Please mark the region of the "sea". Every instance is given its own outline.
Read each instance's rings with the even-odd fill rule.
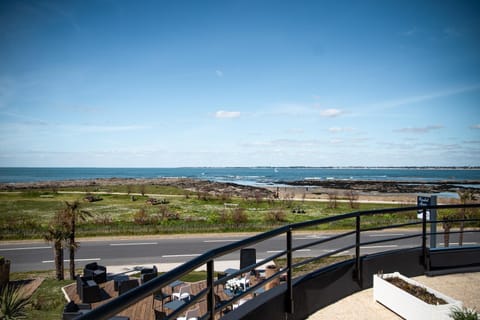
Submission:
[[[0,167],[0,183],[9,183],[70,180],[105,178],[152,178],[175,177],[202,179],[221,182],[229,182],[247,185],[278,185],[288,181],[317,180],[368,180],[379,181],[383,180],[398,181],[425,182],[448,181],[453,182],[480,181],[480,168],[421,168],[413,167],[401,168],[397,167],[393,168],[358,168],[350,167],[346,168],[326,167],[192,167],[170,168],[79,168],[22,167]],[[471,187],[478,187],[477,183]]]

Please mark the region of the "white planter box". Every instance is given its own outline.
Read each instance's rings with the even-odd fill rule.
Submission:
[[[449,316],[453,307],[462,307],[462,302],[454,299],[423,285],[396,272],[391,274],[374,275],[373,280],[373,293],[374,299],[402,317],[408,320],[412,319],[429,320],[451,319]],[[448,304],[440,305],[432,305],[425,302],[390,283],[383,279],[397,277],[411,284],[425,288],[429,292],[446,301]]]

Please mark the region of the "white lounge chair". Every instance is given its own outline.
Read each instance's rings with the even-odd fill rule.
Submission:
[[[198,319],[200,316],[200,310],[198,306],[194,308],[189,310],[186,312],[184,317],[178,317],[177,320],[198,320]]]
[[[189,300],[191,294],[190,285],[185,285],[180,287],[179,292],[176,292],[172,293],[172,298],[176,300]]]

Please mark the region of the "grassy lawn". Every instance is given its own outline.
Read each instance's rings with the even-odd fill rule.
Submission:
[[[306,221],[359,210],[368,210],[393,207],[399,204],[387,204],[361,203],[353,210],[348,203],[338,202],[336,208],[331,208],[327,202],[282,200],[259,200],[236,197],[202,197],[179,188],[160,186],[147,186],[145,191],[165,204],[151,205],[146,202],[149,196],[141,196],[133,186],[129,191],[138,193],[134,195],[127,194],[127,186],[99,186],[90,186],[83,189],[63,188],[55,192],[47,189],[0,193],[0,240],[13,239],[41,239],[53,215],[64,206],[65,201],[72,202],[76,200],[81,201],[81,208],[91,213],[92,217],[85,221],[80,221],[77,230],[77,236],[158,234],[243,231],[265,231],[285,224]],[[364,222],[376,225],[380,221],[392,222],[393,221],[404,222],[415,218],[415,212],[398,215],[385,215],[379,218],[365,218]],[[339,223],[323,225],[322,229],[341,228],[350,228],[354,221],[343,221]],[[87,192],[100,192],[94,196],[101,198],[101,201],[87,202],[83,201]],[[295,209],[301,209],[303,213],[294,213]],[[225,203],[234,204],[226,208]],[[124,192],[116,195],[115,192]]]
[[[41,277],[45,279],[37,290],[33,294],[31,298],[31,303],[27,310],[27,319],[34,319],[57,320],[61,318],[62,311],[66,301],[61,289],[62,287],[75,282],[70,280],[59,281],[55,280],[55,271],[50,271],[24,272],[10,273],[10,281],[26,279],[32,279]]]

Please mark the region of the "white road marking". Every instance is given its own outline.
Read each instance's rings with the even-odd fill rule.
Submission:
[[[347,254],[349,254],[349,251],[347,250],[345,251],[343,251],[339,253],[332,255],[332,257],[336,257],[341,256]]]
[[[272,251],[267,251],[267,253],[279,253],[285,251],[283,250],[270,250]],[[298,250],[293,251],[295,252],[309,252],[312,250],[310,249],[302,249]]]
[[[323,239],[328,238],[327,236],[319,235],[309,235],[311,236],[299,237],[294,237],[294,240],[306,240],[319,239]]]
[[[75,262],[90,261],[99,261],[102,259],[98,258],[84,258],[82,259],[75,259]],[[54,263],[54,260],[44,260],[46,261],[42,261],[42,263]],[[63,261],[66,263],[71,261],[68,259],[67,259]]]
[[[473,245],[477,244],[477,242],[463,242],[463,245]],[[450,245],[459,245],[459,243],[457,242],[449,242]],[[442,243],[441,241],[440,245],[444,245],[443,241]]]
[[[328,237],[305,237],[301,238],[299,237],[297,238],[297,237],[293,239],[295,240],[310,240],[321,239],[325,239]]]
[[[181,254],[179,255],[165,255],[161,256],[164,258],[168,258],[185,257],[194,257],[202,255],[200,254]]]
[[[44,246],[42,247],[29,247],[11,248],[4,248],[0,249],[0,251],[9,251],[26,250],[30,250],[45,249],[49,249],[53,248],[49,246]]]
[[[157,242],[146,242],[144,243],[113,243],[109,245],[112,246],[128,246],[145,245],[156,245],[159,243]]]
[[[230,242],[236,242],[240,240],[228,239],[222,239],[220,240],[205,240],[202,242],[207,243],[213,243]]]
[[[406,234],[402,234],[398,233],[399,234],[372,234],[367,236],[372,237],[383,237],[398,236],[402,236]]]
[[[380,245],[378,246],[364,246],[360,248],[365,249],[370,249],[385,248],[389,248],[398,247],[398,245]]]

